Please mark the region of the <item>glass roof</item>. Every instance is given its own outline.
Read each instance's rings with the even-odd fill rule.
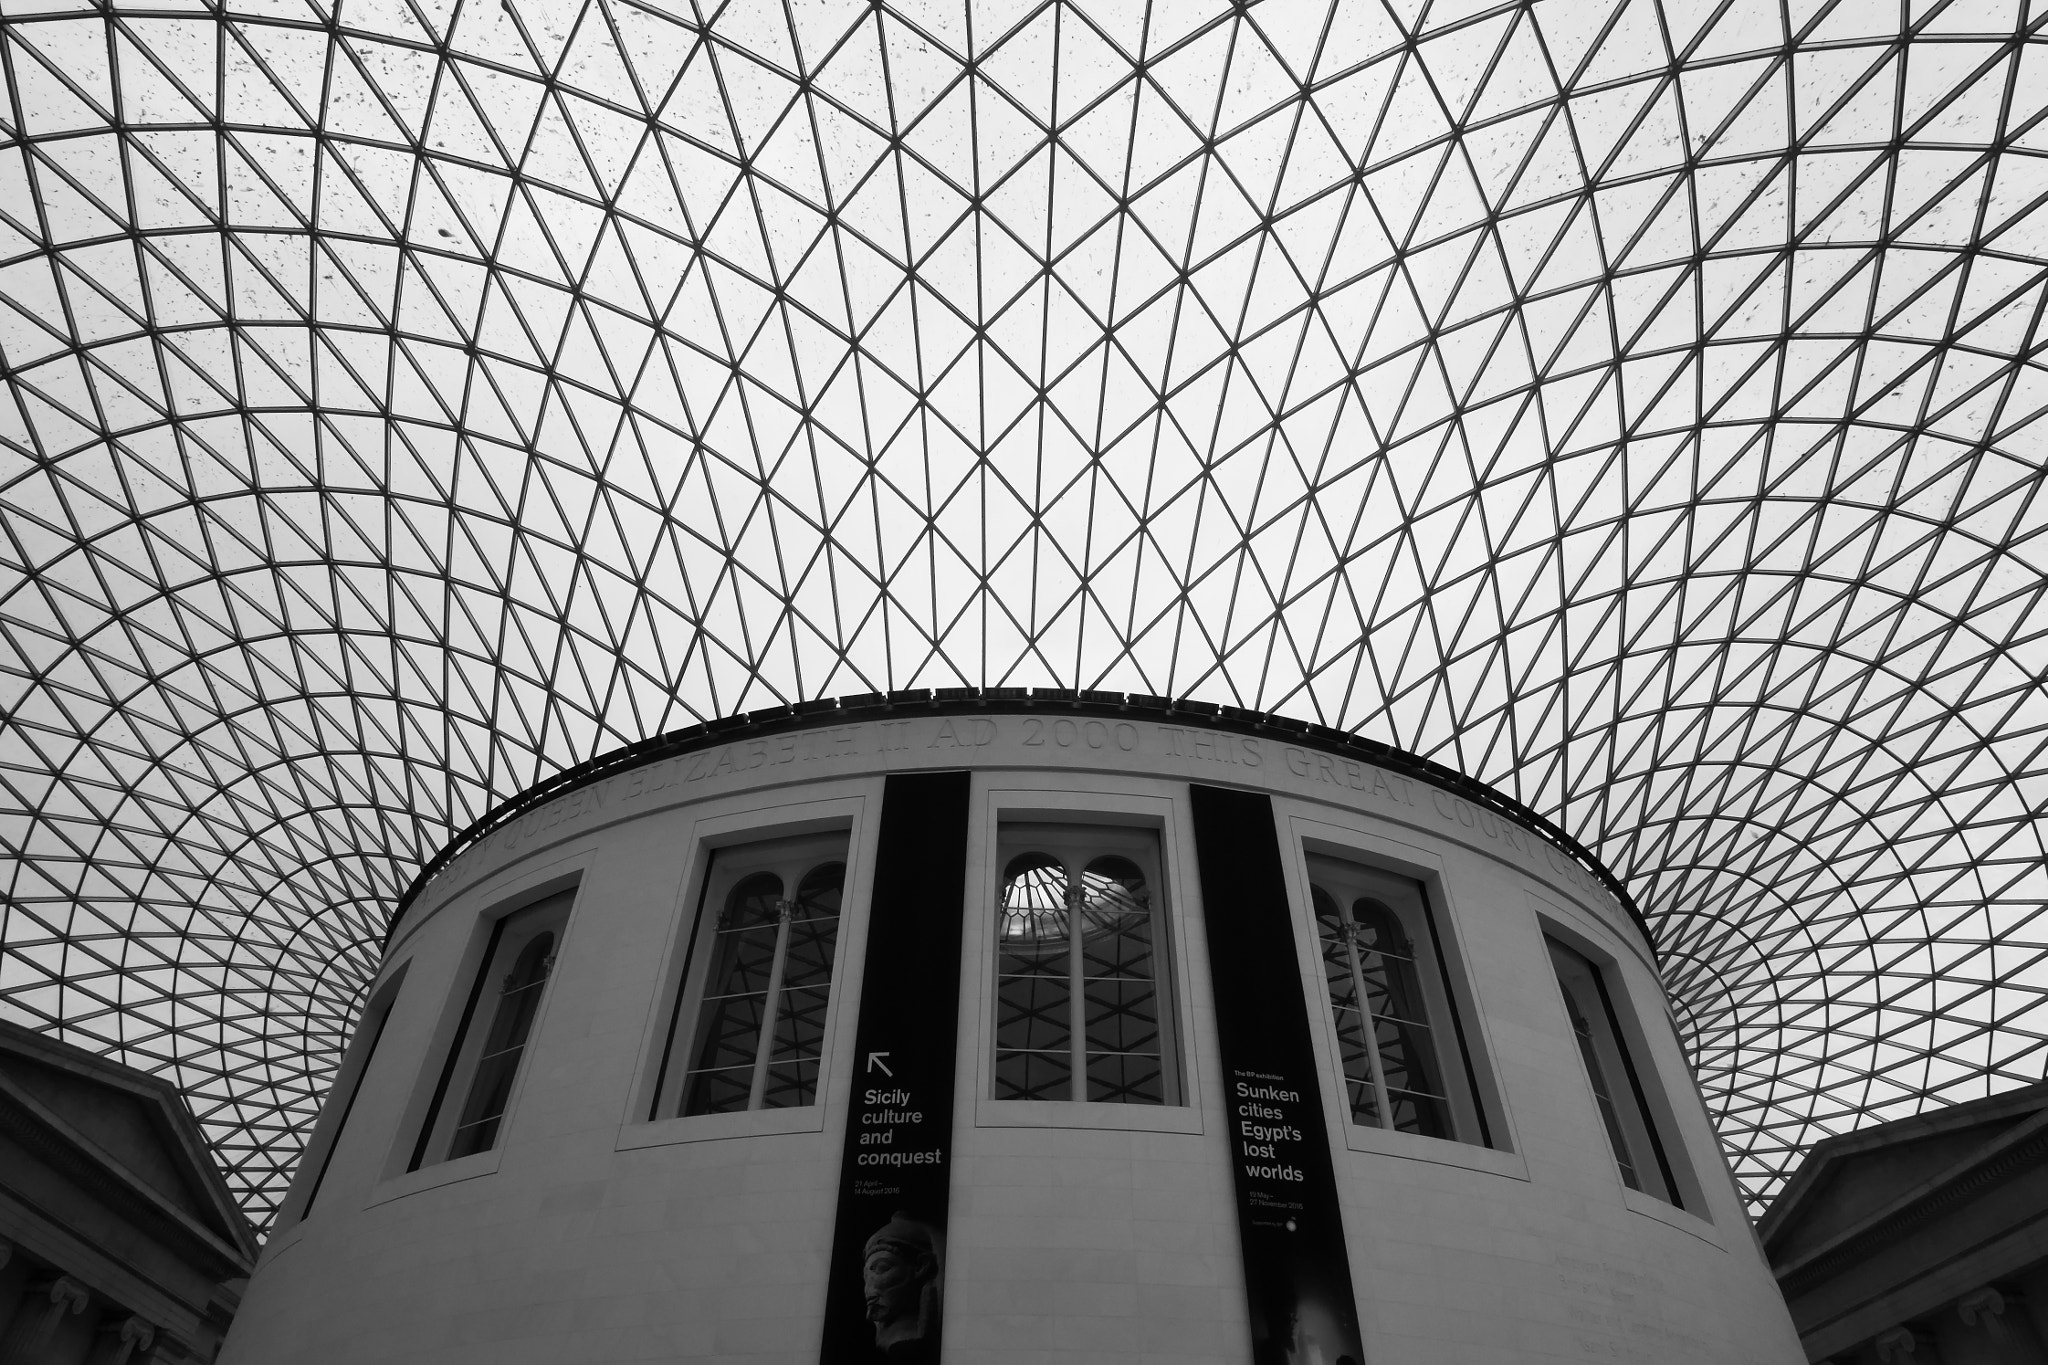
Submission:
[[[1415,751],[1500,787],[1568,829],[1625,879],[1657,930],[1680,1026],[1743,1187],[1760,1202],[1817,1137],[2043,1076],[2048,627],[2044,245],[2048,245],[2048,12],[2010,0],[1578,0],[1540,5],[1364,0],[1319,5],[448,0],[0,1],[0,715],[0,1011],[172,1077],[186,1090],[252,1218],[268,1221],[335,1064],[394,899],[439,844],[503,797],[592,754],[701,718],[830,694],[942,685],[1075,686],[1201,698],[1317,720]]]

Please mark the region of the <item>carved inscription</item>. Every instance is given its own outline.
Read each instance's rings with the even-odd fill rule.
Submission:
[[[1257,768],[1265,767],[1265,750],[1261,740],[1255,737],[1238,736],[1159,725],[1156,730],[1163,739],[1167,756],[1191,758],[1210,763]]]
[[[476,858],[508,856],[584,817],[611,817],[655,803],[679,800],[710,779],[778,779],[856,759],[880,760],[879,767],[911,755],[927,755],[944,762],[995,751],[1027,761],[1056,752],[1088,762],[1122,767],[1126,760],[1151,759],[1203,781],[1234,769],[1242,780],[1374,803],[1409,821],[1436,822],[1464,838],[1491,841],[1514,860],[1559,878],[1618,913],[1605,886],[1570,857],[1503,816],[1421,781],[1391,773],[1369,762],[1265,737],[1216,732],[1199,727],[1087,717],[1029,716],[934,716],[857,723],[741,740],[655,761],[580,789],[523,814],[492,833],[441,874],[427,900],[437,899],[459,879],[450,875]]]

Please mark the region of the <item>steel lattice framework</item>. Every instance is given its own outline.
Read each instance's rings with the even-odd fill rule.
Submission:
[[[0,685],[1,1009],[177,1079],[255,1219],[268,1220],[332,1071],[394,899],[442,841],[506,796],[576,761],[695,719],[838,693],[961,684],[1119,689],[1285,712],[1398,745],[1495,784],[1568,829],[1625,879],[1656,928],[1684,1034],[1741,1180],[1759,1202],[1817,1137],[2044,1074],[2048,368],[2048,13],[2015,0],[1656,0],[873,4],[857,0],[0,0]]]

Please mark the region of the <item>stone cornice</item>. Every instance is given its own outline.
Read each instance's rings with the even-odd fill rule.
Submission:
[[[93,1198],[190,1258],[218,1280],[251,1274],[252,1260],[190,1215],[175,1206],[18,1087],[0,1069],[0,1132]]]
[[[498,804],[447,843],[419,872],[392,910],[383,945],[387,951],[404,916],[438,874],[459,855],[510,821],[566,794],[641,765],[738,741],[791,731],[923,715],[1062,714],[1089,717],[1157,720],[1230,733],[1275,738],[1355,759],[1432,784],[1527,827],[1566,853],[1614,895],[1655,955],[1655,942],[1645,918],[1626,886],[1593,853],[1557,825],[1502,791],[1439,763],[1380,742],[1312,722],[1195,700],[1085,690],[964,687],[869,693],[768,708],[690,726],[618,748],[560,772]]]
[[[1804,1257],[1775,1271],[1778,1283],[1788,1299],[1811,1288],[1834,1273],[1864,1259],[1969,1200],[2048,1161],[2048,1115],[2042,1115],[2022,1126],[1922,1191],[1880,1212]]]

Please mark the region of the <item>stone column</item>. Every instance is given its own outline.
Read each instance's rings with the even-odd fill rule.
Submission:
[[[88,1365],[147,1365],[152,1359],[158,1333],[155,1326],[140,1317],[117,1310],[102,1319],[97,1340],[88,1359]]]
[[[82,1314],[90,1301],[90,1293],[82,1283],[67,1275],[59,1275],[54,1278],[37,1284],[18,1309],[4,1341],[0,1341],[0,1365],[15,1365],[38,1360],[56,1333],[64,1317]]]
[[[1988,1285],[1962,1297],[1955,1304],[1956,1321],[1944,1335],[1952,1365],[2035,1365],[2042,1360],[2040,1342],[2025,1311],[2022,1297]]]
[[[153,1358],[156,1338],[155,1328],[138,1317],[130,1316],[122,1325],[120,1336],[122,1350],[113,1365],[146,1365]]]

